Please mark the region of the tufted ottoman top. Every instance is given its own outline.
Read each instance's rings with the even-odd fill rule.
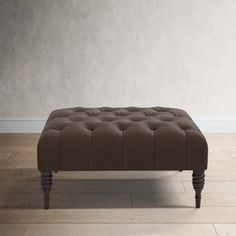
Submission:
[[[75,107],[77,108],[71,108],[56,110],[51,113],[40,137],[38,144],[38,164],[39,170],[173,170],[196,169],[203,170],[207,168],[207,144],[203,135],[187,113],[181,109],[160,107],[144,108],[133,107],[121,108],[113,108],[109,107],[93,108]]]

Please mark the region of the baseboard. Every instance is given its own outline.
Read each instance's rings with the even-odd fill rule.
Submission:
[[[22,117],[6,118],[8,117],[1,118],[0,116],[0,133],[40,133],[42,130],[44,126],[47,119],[48,118],[42,117],[32,117],[28,118]],[[236,132],[236,118],[194,118],[193,120],[195,121],[198,126],[203,132],[210,133],[232,133]]]
[[[43,117],[32,117],[28,118],[24,117],[13,117],[15,118],[9,117],[11,118],[6,117],[2,118],[0,116],[0,133],[40,133],[42,130],[46,122],[47,118]]]
[[[202,132],[207,133],[236,133],[236,118],[193,118],[194,121],[201,130]]]

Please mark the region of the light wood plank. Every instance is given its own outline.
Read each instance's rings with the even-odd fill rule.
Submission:
[[[154,180],[143,180],[78,180],[58,181],[54,181],[52,191],[59,192],[57,193],[64,192],[114,192],[114,193],[118,192],[122,193],[139,192],[167,192],[171,193],[178,192],[186,192],[182,182],[174,182],[176,183],[168,182],[162,182]],[[0,183],[0,191],[5,192],[10,192],[14,193],[18,192],[41,192],[41,186],[39,181],[29,182],[21,182],[19,185],[19,181],[4,181]]]
[[[22,152],[13,152],[8,160],[11,161],[15,160],[19,160],[23,162],[29,162],[27,161],[37,160],[37,156],[36,151],[27,151]]]
[[[0,166],[0,170],[3,169],[19,169],[32,168],[36,169],[37,165],[37,157],[35,151],[26,151],[24,152],[15,152],[11,153],[10,157]]]
[[[165,193],[131,193],[132,199],[132,204],[134,208],[147,208],[166,207],[171,208],[189,207],[193,207],[195,202],[194,196],[194,192],[190,193],[175,193],[171,194]],[[230,206],[236,207],[236,199],[234,194],[216,193],[205,193],[203,190],[202,195],[201,207],[232,207]]]
[[[169,181],[173,182],[178,181],[191,180],[192,171],[186,171],[182,172],[176,171],[60,171],[56,173],[55,173],[53,178],[56,180],[121,180],[155,180],[164,182]],[[33,169],[29,178],[29,181],[38,181],[39,179],[39,172]]]
[[[166,182],[192,181],[192,171],[185,171],[181,172],[177,171],[77,171],[69,172],[65,171],[65,172],[60,171],[54,175],[54,179],[57,180],[83,180],[81,179],[91,180],[114,179],[121,180],[125,179],[130,180],[136,180],[140,179],[161,181]],[[219,171],[217,170],[217,166],[220,167],[224,163],[219,163],[214,170],[211,169],[211,165],[206,172],[206,182],[213,181],[236,181],[236,169],[231,171],[223,168]],[[39,173],[37,170],[33,170],[29,178],[30,181],[39,181]]]
[[[236,170],[231,170],[233,171],[227,170],[219,170],[221,171],[215,170],[213,171],[209,169],[205,172],[206,176],[205,178],[206,180],[206,184],[210,182],[235,182],[236,180]],[[191,179],[189,178],[190,179],[186,179],[183,181],[188,181]],[[222,164],[223,166],[223,163]]]
[[[25,181],[30,178],[29,177],[31,174],[32,170],[22,169],[1,169],[0,172],[0,186],[2,181]]]
[[[205,136],[208,143],[209,150],[212,151],[236,151],[236,144],[235,142],[236,138],[236,134],[234,133],[223,133],[219,134],[213,133],[206,133]]]
[[[213,227],[211,224],[206,224],[202,225],[198,224],[52,224],[41,224],[43,225],[35,224],[22,224],[18,225],[14,224],[1,224],[0,226],[2,231],[5,236],[16,236],[20,235],[22,236],[29,235],[33,236],[38,235],[54,235],[61,236],[65,235],[68,236],[72,235],[95,236],[121,236],[119,235],[127,236],[131,236],[138,235],[136,236],[152,235],[175,236],[173,235],[184,236],[217,236]]]
[[[0,168],[0,172],[3,169],[23,169],[27,168],[31,169],[32,168],[36,168],[37,162],[36,158],[35,160],[31,160],[22,162],[21,160],[15,159],[14,160],[10,160],[6,161],[5,162],[1,164]]]
[[[236,182],[226,182],[220,181],[222,182],[206,182],[204,188],[204,193],[223,193],[232,194],[236,194]],[[184,185],[187,192],[192,192],[194,191],[191,182],[183,182]]]
[[[236,234],[236,224],[215,224],[214,226],[216,230],[218,236],[235,236]]]
[[[236,169],[236,162],[233,160],[228,161],[230,160],[226,161],[209,161],[208,166],[207,172],[208,170],[211,171],[219,171],[217,172],[224,171],[235,171]]]
[[[71,208],[128,208],[132,208],[131,202],[131,198],[130,194],[126,193],[60,193],[60,194],[52,192],[50,198],[50,205],[52,209]],[[27,194],[25,193],[20,194],[18,193],[10,194],[12,193],[2,193],[0,196],[0,208],[5,209],[3,208],[16,209],[43,209],[43,194],[41,193],[36,194],[36,193]]]
[[[0,223],[177,223],[200,223],[204,224],[209,223],[236,223],[236,207],[203,207],[199,209],[192,207],[182,207],[178,208],[140,208],[125,209],[121,208],[101,209],[53,209],[48,210],[40,209],[2,209],[0,216]]]
[[[5,142],[8,143],[9,141],[20,142],[24,142],[30,140],[30,141],[34,140],[32,141],[37,141],[40,136],[40,134],[38,133],[0,133],[0,140],[1,142]]]
[[[14,143],[13,141],[9,143],[3,144],[2,142],[1,145],[1,151],[4,152],[36,152],[37,148],[37,143],[33,142],[23,143]]]
[[[1,146],[0,149],[0,161],[3,161],[1,162],[6,161],[9,159],[12,152],[8,152],[1,150]]]
[[[236,150],[235,152],[231,152],[229,153],[234,160],[236,161]]]
[[[222,161],[233,160],[233,159],[229,152],[225,151],[211,151],[211,149],[208,153],[208,160],[211,161]]]
[[[165,193],[108,193],[104,192],[100,193],[65,193],[61,193],[51,192],[51,207],[54,209],[69,208],[73,208],[77,209],[82,208],[131,208],[131,198],[132,200],[132,208],[157,208],[161,207],[168,208],[194,207],[195,202],[194,197],[194,193],[171,193],[173,194]],[[0,208],[23,209],[42,209],[43,205],[42,197],[43,198],[42,192],[38,193],[1,193],[0,198]],[[215,193],[210,194],[203,192],[202,197],[202,207],[236,207],[236,199],[233,194]]]

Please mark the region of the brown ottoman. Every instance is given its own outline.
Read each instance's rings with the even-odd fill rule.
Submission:
[[[89,108],[78,107],[72,108],[56,110],[51,113],[40,137],[38,144],[38,168],[41,173],[41,178],[42,188],[44,192],[44,199],[45,209],[49,208],[49,193],[52,183],[52,171],[59,171],[118,170],[193,170],[193,186],[196,192],[196,207],[200,208],[201,193],[204,183],[204,170],[207,169],[207,158],[208,152],[207,143],[203,135],[190,117],[185,111],[174,108],[155,107],[149,108],[139,108],[135,107],[119,108],[104,107],[98,108]]]

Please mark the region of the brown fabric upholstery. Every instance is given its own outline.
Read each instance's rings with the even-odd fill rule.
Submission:
[[[96,108],[88,108],[79,107],[75,108],[62,109],[53,111],[50,115],[38,143],[38,167],[40,171],[63,170],[203,170],[207,168],[207,143],[203,135],[186,112],[180,109],[159,107],[147,108],[127,107],[129,108],[112,108],[108,107]]]

